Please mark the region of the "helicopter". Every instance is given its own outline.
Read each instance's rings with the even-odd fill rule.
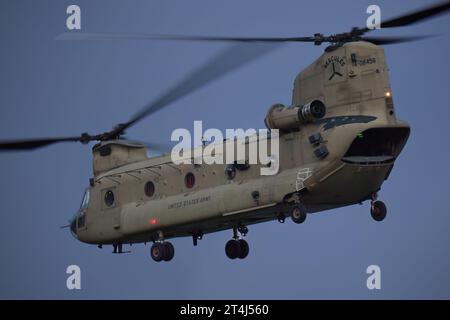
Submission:
[[[18,151],[31,150],[62,142],[97,143],[92,147],[93,161],[93,174],[85,191],[79,211],[71,218],[68,227],[75,238],[82,242],[99,246],[112,245],[114,254],[126,253],[122,246],[140,243],[151,243],[150,256],[155,261],[172,261],[175,251],[170,239],[178,237],[191,237],[194,247],[207,234],[224,230],[232,230],[232,236],[225,246],[225,255],[231,259],[244,259],[249,255],[250,247],[245,238],[251,225],[275,220],[284,223],[287,217],[297,224],[302,224],[309,214],[370,201],[370,214],[375,221],[383,221],[387,214],[387,206],[377,198],[382,185],[388,179],[397,158],[406,144],[410,133],[410,124],[397,119],[384,50],[381,46],[419,40],[425,37],[365,37],[372,29],[355,27],[348,32],[329,35],[317,34],[307,37],[267,37],[263,38],[138,34],[86,33],[68,33],[61,38],[82,40],[136,38],[152,40],[221,42],[242,43],[250,46],[254,43],[308,42],[316,45],[329,44],[318,58],[295,77],[291,105],[273,104],[268,110],[264,122],[268,130],[279,131],[279,147],[278,172],[274,175],[261,176],[260,172],[263,164],[251,164],[242,158],[228,164],[176,164],[168,154],[149,158],[146,150],[157,146],[124,139],[125,131],[144,119],[256,57],[266,53],[268,49],[231,61],[219,70],[215,65],[227,55],[220,55],[161,95],[128,120],[103,133],[54,138],[0,141],[0,151]],[[381,22],[381,29],[407,26],[444,13],[450,9],[450,2],[445,2]]]

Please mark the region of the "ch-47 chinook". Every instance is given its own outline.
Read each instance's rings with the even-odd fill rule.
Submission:
[[[170,261],[174,255],[174,247],[167,239],[187,236],[192,237],[195,246],[204,234],[227,229],[232,229],[232,238],[225,246],[226,255],[231,259],[244,258],[249,254],[249,244],[242,238],[247,234],[249,225],[274,220],[282,222],[289,216],[295,224],[304,222],[308,214],[371,200],[371,216],[377,221],[384,220],[387,211],[385,204],[377,199],[377,193],[393,168],[394,163],[408,139],[410,128],[408,124],[397,119],[392,96],[384,50],[379,46],[414,40],[422,37],[365,37],[371,30],[367,28],[354,28],[349,32],[326,36],[319,34],[309,37],[277,38],[250,38],[133,34],[67,34],[66,38],[96,39],[135,38],[164,40],[245,42],[247,47],[257,43],[310,42],[315,44],[330,43],[321,56],[299,74],[295,79],[291,106],[276,104],[270,108],[265,119],[268,129],[279,129],[279,172],[270,176],[260,176],[261,165],[248,165],[244,163],[203,165],[174,164],[169,156],[147,157],[147,145],[121,139],[125,131],[139,121],[257,56],[248,56],[229,61],[218,73],[216,65],[225,57],[220,56],[161,96],[125,123],[115,126],[112,130],[96,135],[84,134],[72,137],[8,141],[0,142],[0,150],[12,151],[33,149],[60,142],[98,142],[93,148],[93,174],[79,210],[70,223],[70,230],[79,241],[100,246],[112,244],[114,253],[123,253],[122,245],[151,242],[150,256],[156,261]],[[450,9],[450,3],[446,2],[382,22],[381,29],[410,25],[445,12]]]

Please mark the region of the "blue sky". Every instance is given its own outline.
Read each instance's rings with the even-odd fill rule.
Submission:
[[[174,239],[176,255],[172,263],[154,263],[149,256],[149,246],[133,246],[131,255],[112,255],[109,248],[100,249],[77,242],[68,231],[59,229],[78,208],[92,170],[90,147],[77,144],[61,144],[33,152],[0,154],[0,210],[2,217],[0,227],[1,247],[0,298],[65,298],[227,299],[394,298],[450,298],[450,169],[450,157],[448,137],[450,66],[448,55],[450,16],[446,15],[411,27],[378,32],[391,35],[436,34],[441,36],[418,42],[385,47],[397,115],[411,124],[411,136],[390,177],[381,190],[380,197],[388,206],[388,217],[380,224],[370,218],[368,203],[310,215],[304,225],[269,223],[252,226],[249,233],[250,255],[245,261],[230,261],[224,255],[224,244],[232,236],[230,231],[208,235],[194,248],[190,238]],[[82,9],[82,30],[86,32],[134,32],[252,36],[290,36],[340,32],[365,24],[368,4],[379,4],[384,19],[430,3],[426,1],[337,1],[186,1],[14,1],[1,1],[0,6],[0,31],[2,43],[0,54],[0,139],[74,135],[84,132],[97,133],[126,120],[149,101],[227,45],[216,43],[210,44],[137,41],[56,41],[54,37],[65,31],[66,7],[75,2]],[[168,144],[173,128],[193,128],[193,120],[203,120],[204,127],[225,128],[264,128],[263,119],[269,106],[277,102],[289,104],[295,75],[319,56],[324,48],[305,44],[288,44],[166,108],[128,131],[129,138]],[[78,264],[82,272],[82,291],[69,291],[66,287],[66,266]],[[382,273],[382,290],[368,290],[366,286],[366,267],[372,264],[380,265]]]

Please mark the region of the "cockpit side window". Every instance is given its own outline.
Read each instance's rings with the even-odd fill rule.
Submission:
[[[88,207],[90,199],[90,190],[88,187],[85,192],[83,198],[80,209],[84,209]]]
[[[81,229],[79,228],[84,228],[85,226],[85,215],[84,213],[79,216],[77,222],[78,220],[78,228]]]

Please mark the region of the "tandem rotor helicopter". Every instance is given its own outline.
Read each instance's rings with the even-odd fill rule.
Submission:
[[[377,193],[388,178],[396,159],[407,142],[410,126],[396,117],[384,51],[380,46],[415,40],[423,37],[367,37],[368,28],[354,28],[349,32],[330,35],[317,34],[309,37],[274,38],[257,38],[132,34],[73,34],[68,36],[83,39],[137,38],[158,40],[207,41],[220,41],[236,43],[263,43],[308,42],[317,45],[330,43],[321,56],[297,75],[294,84],[292,103],[289,107],[277,103],[269,109],[265,121],[267,129],[279,129],[279,172],[274,176],[260,176],[261,165],[251,165],[244,163],[203,165],[189,164],[175,165],[169,156],[147,157],[147,144],[121,139],[125,131],[145,118],[251,59],[248,57],[231,63],[219,72],[214,70],[214,63],[207,65],[156,99],[127,122],[119,124],[109,131],[94,135],[84,133],[79,136],[9,141],[0,141],[0,151],[30,150],[61,142],[99,142],[93,146],[93,176],[85,192],[80,209],[67,226],[79,241],[100,246],[112,244],[114,253],[124,253],[122,245],[152,242],[150,254],[154,261],[170,261],[174,256],[174,246],[167,240],[177,237],[192,237],[194,246],[205,234],[228,229],[232,229],[232,239],[226,243],[225,252],[230,259],[244,259],[249,253],[249,245],[243,238],[247,235],[249,225],[274,220],[284,222],[287,217],[299,224],[305,221],[307,214],[359,203],[367,200],[371,201],[370,215],[377,221],[383,220],[387,212],[385,204],[377,199]],[[450,2],[445,2],[382,22],[380,28],[392,28],[410,25],[450,10]]]

